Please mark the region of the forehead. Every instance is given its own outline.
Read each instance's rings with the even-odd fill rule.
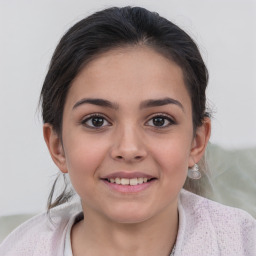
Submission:
[[[186,101],[190,104],[190,99],[184,82],[182,69],[174,62],[149,47],[140,46],[128,47],[111,50],[98,56],[84,67],[74,80],[68,94],[67,101],[74,103],[76,101],[84,97],[108,98],[109,101],[132,102],[146,100],[149,98],[154,98],[170,96],[176,98],[181,101]]]

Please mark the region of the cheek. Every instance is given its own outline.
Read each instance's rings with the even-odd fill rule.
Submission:
[[[191,138],[185,134],[177,134],[177,133],[172,136],[167,137],[163,139],[157,141],[157,143],[154,143],[154,147],[151,147],[151,151],[155,151],[151,155],[155,155],[157,159],[158,159],[165,165],[175,166],[177,167],[181,165],[182,167],[182,165],[187,167],[188,161],[190,155],[191,145]]]
[[[80,194],[81,190],[89,188],[93,188],[93,184],[97,181],[97,170],[104,158],[106,153],[106,146],[100,139],[95,144],[95,140],[91,140],[88,137],[83,140],[83,136],[76,135],[71,137],[66,140],[64,146],[67,150],[65,151],[66,163],[71,182],[76,191]]]
[[[155,156],[155,160],[160,170],[161,170],[159,174],[165,177],[163,180],[172,183],[178,183],[183,185],[185,181],[187,173],[190,151],[191,143],[190,139],[183,136],[180,136],[176,134],[175,138],[167,139],[161,143],[157,143],[157,147],[154,148],[154,153],[151,155]]]
[[[185,181],[187,173],[188,163],[188,158],[186,154],[184,154],[184,152],[180,153],[177,147],[173,149],[170,149],[165,151],[161,156],[160,154],[158,159],[159,159],[158,163],[160,167],[161,171],[160,175],[164,177],[164,180],[173,183],[183,183],[183,181]]]
[[[168,194],[168,198],[177,197],[179,192],[182,188],[184,185],[187,175],[187,157],[184,156],[184,154],[178,154],[177,150],[175,149],[173,150],[165,151],[165,153],[163,153],[162,157],[159,161],[159,165],[161,170],[160,174],[161,186],[163,189],[163,195],[161,196],[165,197]]]

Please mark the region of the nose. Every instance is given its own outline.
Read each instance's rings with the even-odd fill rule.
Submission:
[[[119,129],[115,132],[113,140],[113,145],[111,151],[111,156],[114,160],[126,162],[139,162],[143,160],[147,155],[146,147],[145,146],[143,142],[143,139],[141,135],[136,129],[135,127],[125,127],[121,129]]]

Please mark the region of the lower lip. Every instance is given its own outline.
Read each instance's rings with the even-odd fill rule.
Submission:
[[[105,180],[102,181],[111,189],[122,193],[137,193],[146,189],[153,185],[153,183],[157,180],[152,180],[148,182],[136,185],[120,185],[115,183],[111,183]]]

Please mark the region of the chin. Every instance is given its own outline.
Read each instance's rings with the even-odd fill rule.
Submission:
[[[129,209],[124,209],[118,210],[112,209],[111,213],[108,214],[110,219],[114,222],[118,223],[127,224],[134,224],[143,222],[151,218],[152,216],[152,211],[135,208],[130,207]]]

